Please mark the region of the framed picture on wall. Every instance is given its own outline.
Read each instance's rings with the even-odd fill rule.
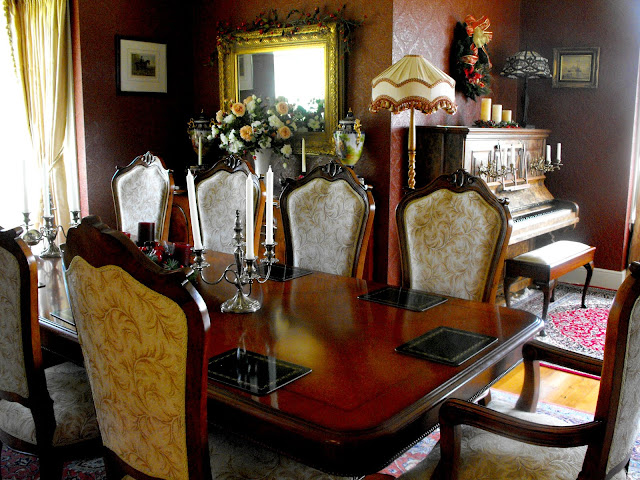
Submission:
[[[552,86],[555,88],[597,88],[598,84],[599,58],[600,51],[599,47],[579,47],[575,48],[554,48],[554,58]]]
[[[167,44],[154,42],[130,37],[118,36],[116,38],[116,85],[118,94],[162,94],[167,93]]]

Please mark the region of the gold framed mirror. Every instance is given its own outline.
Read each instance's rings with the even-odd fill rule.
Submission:
[[[220,89],[221,103],[231,100],[240,101],[252,94],[265,98],[285,97],[288,102],[304,109],[304,123],[295,136],[305,139],[306,152],[312,154],[334,154],[333,135],[344,112],[344,57],[337,22],[321,25],[309,25],[268,30],[262,33],[256,31],[234,33],[232,42],[226,42],[218,46]],[[300,151],[301,140],[296,143],[296,153]]]

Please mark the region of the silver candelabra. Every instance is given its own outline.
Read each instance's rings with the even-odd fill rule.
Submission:
[[[269,278],[271,270],[271,265],[277,261],[275,257],[275,242],[269,244],[263,243],[265,250],[265,257],[260,264],[266,264],[267,269],[265,275],[261,276],[258,271],[258,261],[254,258],[246,258],[244,251],[245,245],[239,210],[236,210],[236,215],[233,239],[235,243],[234,255],[235,259],[234,263],[230,264],[216,281],[210,282],[204,278],[202,271],[211,265],[203,258],[204,249],[194,249],[194,263],[192,267],[200,277],[203,282],[213,286],[224,280],[236,286],[236,294],[221,305],[221,311],[227,313],[250,313],[258,311],[261,307],[261,301],[250,298],[254,281],[265,283]],[[249,291],[246,295],[243,288],[249,284]]]

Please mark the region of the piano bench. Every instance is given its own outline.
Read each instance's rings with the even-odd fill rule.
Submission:
[[[582,308],[586,308],[585,302],[587,290],[590,283],[593,271],[594,256],[596,248],[582,243],[570,241],[558,241],[506,260],[505,264],[504,293],[506,305],[510,308],[509,287],[520,277],[531,278],[535,284],[542,289],[544,297],[542,319],[546,321],[549,303],[554,300],[554,290],[559,277],[582,266],[588,271],[582,294]]]

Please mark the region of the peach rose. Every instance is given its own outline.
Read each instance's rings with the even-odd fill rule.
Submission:
[[[231,110],[234,115],[238,117],[240,117],[244,115],[246,111],[245,105],[242,103],[237,102],[232,105]]]
[[[277,112],[281,115],[284,115],[288,113],[289,112],[289,108],[287,103],[285,102],[279,102],[276,104],[276,108]]]
[[[278,134],[282,139],[286,140],[290,138],[292,134],[292,133],[289,127],[285,126],[278,128]]]
[[[239,132],[242,139],[246,141],[252,141],[254,138],[253,133],[253,129],[250,125],[246,125],[241,128]]]
[[[216,112],[216,119],[217,123],[222,123],[222,122],[224,118],[224,112],[221,110],[220,110]]]
[[[244,105],[245,104],[246,105],[251,101],[253,100],[253,96],[251,95],[247,97],[243,100]]]

